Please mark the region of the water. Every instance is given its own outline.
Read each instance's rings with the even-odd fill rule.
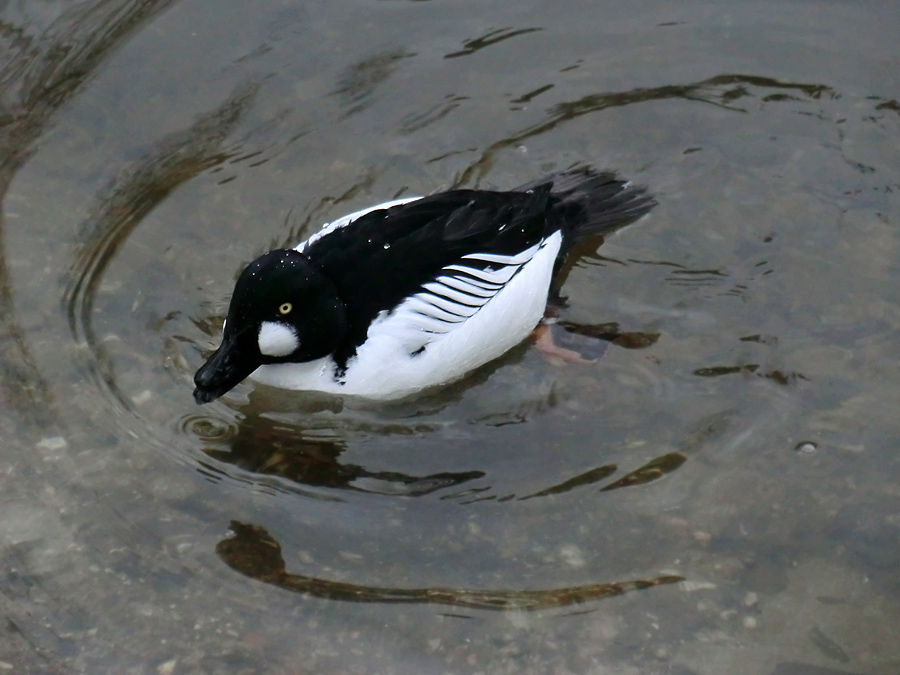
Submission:
[[[0,303],[0,613],[0,669],[31,673],[714,673],[799,675],[898,672],[900,517],[898,306],[900,79],[897,68],[900,15],[893,3],[457,3],[393,1],[339,4],[112,1],[2,4]],[[242,265],[271,246],[295,243],[329,220],[379,201],[456,186],[511,187],[550,171],[589,162],[651,186],[660,204],[651,217],[580,253],[566,281],[562,322],[623,334],[596,363],[573,366],[546,359],[527,343],[447,390],[392,406],[365,406],[243,385],[224,401],[200,409],[192,401],[190,376],[217,341],[231,286]]]

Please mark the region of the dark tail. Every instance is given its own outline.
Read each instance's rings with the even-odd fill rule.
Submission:
[[[600,172],[587,168],[556,173],[519,187],[516,191],[524,191],[552,184],[550,191],[552,202],[551,212],[562,220],[562,229],[566,248],[570,247],[577,241],[586,237],[607,234],[631,223],[650,212],[658,204],[643,186],[637,186],[619,179],[611,172]]]
[[[650,212],[658,204],[644,186],[633,186],[628,182],[620,180],[611,172],[598,172],[589,168],[556,173],[522,186],[517,190],[522,191],[544,188],[550,183],[550,216],[561,219],[563,238],[562,245],[556,261],[548,301],[550,305],[561,307],[567,303],[561,293],[561,288],[575,261],[568,253],[578,241],[588,237],[608,234],[635,221]]]

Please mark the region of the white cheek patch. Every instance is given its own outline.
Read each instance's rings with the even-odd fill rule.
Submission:
[[[299,346],[298,338],[293,328],[285,324],[266,321],[261,324],[258,336],[258,342],[260,353],[267,356],[280,357],[292,354]]]

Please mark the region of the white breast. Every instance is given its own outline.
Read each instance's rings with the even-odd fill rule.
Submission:
[[[446,278],[441,297],[435,300],[427,285],[420,294],[409,299],[389,314],[384,313],[371,325],[366,341],[350,361],[343,382],[334,380],[334,363],[330,357],[303,364],[274,364],[260,367],[250,377],[262,383],[288,389],[321,391],[384,400],[398,399],[426,388],[451,382],[508,351],[527,337],[543,316],[554,265],[562,241],[558,231],[531,250],[517,256],[470,256],[476,260],[500,263],[497,270],[474,273],[464,263],[448,266],[436,283]],[[447,305],[447,297],[452,299],[454,291],[471,299],[479,287],[454,280],[454,273],[462,269],[474,280],[486,275],[483,293],[488,294],[492,283],[513,269],[511,274],[481,307],[476,304],[470,315],[460,317],[459,306]],[[442,312],[454,317],[453,323],[448,323]]]

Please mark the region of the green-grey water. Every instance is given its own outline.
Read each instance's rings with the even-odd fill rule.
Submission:
[[[900,9],[892,2],[463,2],[391,0],[337,3],[92,0],[81,2],[0,2],[0,670],[18,673],[554,673],[696,675],[887,675],[900,671],[900,417],[900,262]],[[217,342],[232,283],[244,264],[269,247],[295,243],[336,217],[386,199],[456,187],[509,188],[551,171],[588,164],[612,169],[652,189],[659,204],[648,218],[579,253],[566,281],[561,323],[584,333],[620,334],[595,363],[574,365],[546,358],[529,342],[444,390],[390,406],[366,405],[244,384],[223,400],[201,408],[193,403],[191,376]]]

